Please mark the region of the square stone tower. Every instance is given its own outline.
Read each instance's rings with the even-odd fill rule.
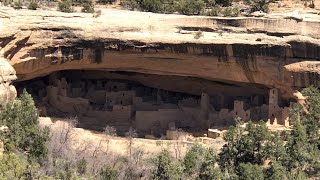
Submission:
[[[268,112],[268,118],[272,119],[270,120],[273,121],[274,121],[275,118],[280,118],[278,117],[280,109],[278,105],[278,90],[274,88],[275,89],[270,89],[269,93],[269,97]]]
[[[200,110],[199,119],[202,127],[206,127],[208,126],[209,110],[210,102],[210,98],[208,94],[206,93],[202,93],[201,95],[200,106]]]
[[[245,111],[244,102],[242,101],[237,100],[235,101],[234,102],[234,108],[233,112],[234,114],[234,118],[240,117],[242,121],[246,122],[250,120],[250,110]]]

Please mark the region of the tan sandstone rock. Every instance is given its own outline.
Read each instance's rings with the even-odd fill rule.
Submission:
[[[251,90],[250,86],[280,89],[280,97],[291,98],[295,89],[313,85],[320,87],[320,78],[318,68],[313,68],[311,73],[308,63],[319,60],[320,54],[319,50],[320,42],[320,16],[299,14],[305,18],[297,20],[280,14],[269,14],[264,17],[242,17],[230,18],[157,14],[108,9],[101,9],[101,15],[97,17],[83,13],[67,13],[39,10],[35,11],[6,9],[2,8],[0,18],[3,25],[0,37],[0,56],[7,58],[16,70],[19,81],[26,80],[47,75],[60,70],[82,70],[121,71],[161,75],[175,75],[181,77],[194,77],[231,84],[235,84],[234,88],[243,87],[243,89],[232,91],[241,95]],[[181,87],[187,92],[200,95],[204,89],[211,89],[204,85],[193,85],[197,90],[191,89],[189,84],[171,83],[169,87],[163,89],[174,90]],[[148,80],[143,84],[153,86],[154,81]],[[195,38],[196,33],[201,31],[201,38]],[[137,77],[136,81],[145,81]],[[207,91],[209,95],[215,89]],[[226,89],[220,88],[221,93]],[[298,67],[291,66],[298,63]]]
[[[15,87],[12,85],[11,84],[12,81],[16,79],[16,73],[14,69],[8,62],[3,59],[0,58],[0,106],[1,106],[9,102],[10,101],[14,100],[17,94]]]

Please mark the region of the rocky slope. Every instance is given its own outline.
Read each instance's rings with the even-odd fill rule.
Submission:
[[[197,78],[207,81],[212,81],[246,89],[260,87],[269,89],[274,87],[280,89],[281,97],[290,98],[293,90],[311,85],[320,86],[319,80],[320,38],[320,16],[313,14],[273,14],[266,17],[250,17],[228,18],[170,15],[157,14],[106,9],[97,17],[91,14],[77,13],[68,14],[54,11],[40,11],[16,10],[0,8],[0,21],[4,24],[0,28],[0,56],[10,62],[17,72],[18,81],[23,81],[47,75],[60,70],[92,70],[129,72],[178,77],[182,78],[170,84],[171,90],[189,88],[196,86],[198,90],[189,90],[196,94],[210,90],[196,80],[194,84],[183,83],[183,77]],[[142,80],[138,76],[135,80],[140,81],[151,86],[156,86],[154,79]],[[130,76],[132,80],[135,76]]]

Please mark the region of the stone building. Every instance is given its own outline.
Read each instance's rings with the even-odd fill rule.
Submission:
[[[135,128],[142,134],[148,134],[160,136],[166,133],[166,131],[181,128],[187,131],[199,131],[219,127],[224,127],[235,123],[235,119],[238,118],[245,122],[252,120],[266,120],[271,119],[276,120],[279,124],[288,125],[289,107],[280,107],[278,99],[278,93],[277,89],[270,89],[267,104],[258,96],[254,96],[247,98],[234,98],[221,94],[211,97],[206,93],[202,93],[201,96],[197,96],[173,92],[166,91],[154,88],[146,87],[136,83],[117,80],[75,80],[64,78],[50,77],[50,83],[46,88],[46,97],[43,98],[50,108],[65,114],[77,116],[80,122],[80,126],[93,129],[102,130],[106,125],[114,126],[125,131],[131,127]]]

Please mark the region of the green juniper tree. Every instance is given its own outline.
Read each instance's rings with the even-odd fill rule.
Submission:
[[[286,146],[289,157],[285,165],[291,170],[304,171],[310,176],[320,176],[320,140],[319,136],[320,120],[320,90],[312,86],[307,88],[303,89],[301,93],[306,97],[306,102],[304,105],[304,107],[297,103],[292,107],[290,114],[290,119],[293,124],[293,129],[287,138],[288,142]]]
[[[8,127],[8,131],[1,133],[1,140],[4,144],[6,150],[0,158],[0,179],[30,179],[49,178],[39,172],[41,166],[37,163],[41,160],[45,159],[48,151],[47,146],[47,142],[49,138],[49,131],[47,127],[43,129],[39,128],[38,113],[31,96],[24,90],[20,97],[13,102],[6,105],[0,112],[0,125]]]
[[[167,150],[164,150],[155,158],[153,163],[155,167],[152,172],[152,179],[159,180],[177,180],[181,178],[182,174],[182,168],[180,164],[172,161],[173,158],[172,158]]]
[[[237,175],[238,173],[239,180],[264,180],[264,176],[263,169],[262,167],[256,164],[246,163],[240,163],[239,165]]]
[[[35,106],[32,97],[24,90],[20,97],[12,103],[9,104],[1,111],[0,116],[1,123],[9,128],[9,132],[5,134],[4,139],[3,139],[6,146],[12,146],[17,148],[25,152],[32,157],[38,158],[42,158],[46,156],[47,152],[47,148],[46,143],[49,137],[49,128],[41,129],[38,127],[39,123],[38,118],[38,111]]]
[[[58,7],[59,11],[63,12],[70,13],[73,11],[72,8],[72,1],[70,0],[63,0],[59,2]]]
[[[90,0],[86,0],[82,2],[82,5],[83,7],[81,11],[85,13],[94,13],[94,5],[92,1]]]
[[[182,13],[180,14],[191,15],[199,15],[201,11],[202,11],[205,6],[205,4],[203,0],[183,0],[179,1],[177,9],[178,9],[178,12]]]
[[[201,160],[202,162],[203,157],[202,157],[206,150],[199,144],[194,144],[188,151],[185,156],[183,160],[184,169],[184,173],[186,173],[189,175],[191,175],[199,171],[199,167]]]
[[[204,158],[200,165],[199,174],[197,179],[201,180],[214,179],[222,179],[223,175],[220,168],[217,163],[218,158],[217,157],[212,149],[208,149],[205,153]]]
[[[280,180],[287,179],[287,171],[285,167],[281,165],[282,164],[276,161],[272,161],[270,164],[270,167],[266,169],[265,175],[265,179],[268,180]]]

